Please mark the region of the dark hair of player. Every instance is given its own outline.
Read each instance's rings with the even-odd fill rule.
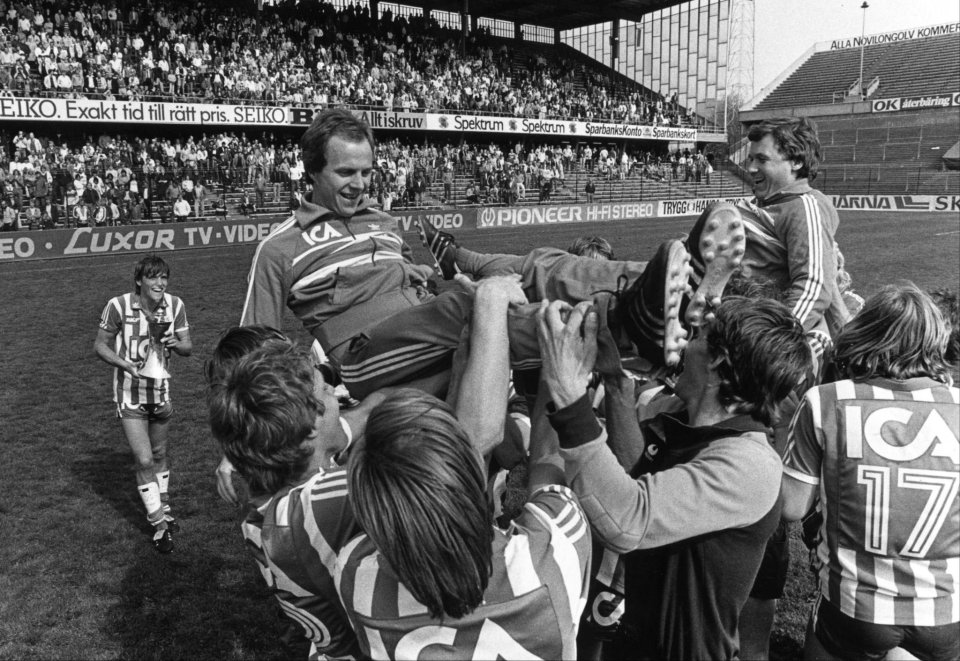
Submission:
[[[905,282],[900,284],[886,286],[867,300],[861,310],[842,330],[837,340],[835,359],[840,372],[849,378],[860,380],[882,377],[900,380],[914,377],[925,376],[949,384],[949,368],[944,356],[950,335],[949,327],[933,300],[913,283]]]
[[[597,236],[586,236],[579,237],[567,248],[567,252],[574,255],[595,259],[608,260],[614,260],[614,255],[613,250],[609,242],[601,237]]]
[[[134,278],[135,286],[139,287],[141,281],[145,278],[150,278],[158,276],[170,277],[170,266],[161,258],[155,255],[148,255],[140,260],[135,267]]]
[[[481,604],[492,570],[493,517],[485,491],[485,473],[480,456],[447,404],[418,390],[401,390],[373,410],[368,418],[364,441],[352,450],[348,466],[348,493],[356,519],[401,581],[433,617],[463,618]]]
[[[928,292],[931,298],[940,310],[945,322],[949,328],[949,341],[943,357],[956,369],[960,363],[960,297],[957,292],[947,288],[939,288]]]
[[[713,359],[722,358],[716,367],[720,381],[719,396],[721,404],[730,411],[748,414],[763,424],[770,425],[780,404],[790,393],[804,382],[812,383],[812,352],[806,340],[803,327],[785,305],[773,300],[734,296],[725,298],[716,311],[715,319],[706,327],[708,352]]]
[[[247,481],[253,495],[271,495],[302,477],[309,465],[314,450],[304,443],[314,430],[317,416],[324,413],[324,405],[314,394],[314,369],[310,356],[296,347],[276,342],[269,343],[238,359],[234,365],[228,368],[222,379],[212,385],[208,398],[210,426],[226,457]]]
[[[314,173],[322,171],[326,164],[326,148],[331,138],[337,136],[348,142],[361,142],[366,141],[370,144],[371,150],[375,150],[375,140],[371,129],[367,123],[353,115],[350,111],[343,109],[329,109],[318,114],[300,140],[300,145],[303,152],[304,169],[308,173]]]
[[[221,381],[230,367],[240,358],[269,342],[279,342],[287,346],[292,343],[280,330],[267,326],[253,325],[233,327],[224,331],[217,343],[210,358],[205,362],[204,371],[208,387],[217,382]]]
[[[738,267],[733,273],[724,289],[724,296],[738,296],[755,299],[762,298],[780,301],[783,293],[774,281],[766,278],[748,277],[744,274],[742,267]]]
[[[822,158],[821,147],[815,123],[804,117],[783,117],[764,120],[750,127],[747,138],[752,142],[760,142],[765,136],[770,135],[779,152],[788,160],[801,165],[797,172],[797,178],[806,178],[812,181],[816,178]]]

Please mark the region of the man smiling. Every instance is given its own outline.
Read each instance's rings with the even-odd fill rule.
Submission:
[[[441,395],[452,355],[471,310],[471,296],[465,292],[448,292],[435,297],[426,286],[433,269],[412,262],[410,249],[399,234],[396,219],[371,207],[366,195],[373,169],[374,138],[370,126],[344,109],[332,109],[319,114],[301,139],[305,171],[314,188],[310,200],[304,199],[298,209],[259,245],[253,259],[240,325],[264,325],[281,328],[284,305],[292,311],[314,337],[342,376],[352,395],[359,399],[381,386],[418,380],[422,388]]]
[[[837,247],[834,236],[839,223],[838,215],[831,201],[819,191],[811,188],[810,182],[816,178],[821,157],[819,141],[814,124],[805,117],[766,120],[751,127],[748,136],[750,143],[746,166],[753,179],[753,187],[756,198],[741,209],[747,229],[747,245],[742,267],[749,277],[771,280],[783,294],[783,300],[803,325],[818,356],[827,348],[849,317],[837,285]]]
[[[821,149],[815,126],[809,119],[792,117],[768,119],[753,125],[748,132],[749,146],[746,167],[753,181],[754,198],[737,203],[736,208],[745,224],[746,242],[742,265],[743,275],[749,279],[768,283],[803,325],[813,350],[820,360],[849,317],[837,284],[837,245],[834,237],[840,220],[832,203],[824,194],[809,185],[817,176],[821,155]],[[712,210],[708,209],[697,219],[686,243],[695,273],[701,276],[706,268],[698,244]]]
[[[746,166],[753,180],[755,199],[737,204],[745,225],[747,238],[742,270],[749,279],[771,282],[779,297],[803,326],[815,357],[814,366],[818,375],[824,358],[849,316],[837,283],[837,246],[834,238],[839,222],[836,210],[829,199],[809,184],[817,176],[821,152],[815,125],[808,118],[770,118],[751,127],[747,136],[750,142]],[[790,555],[785,526],[781,526],[769,542],[760,573],[739,622],[743,658],[766,658],[777,598],[782,597]],[[775,433],[775,443],[780,451],[796,400],[791,398],[782,409]],[[697,268],[698,258],[695,249],[691,249],[693,266]]]
[[[170,268],[164,260],[154,255],[148,255],[138,262],[134,271],[135,291],[111,299],[103,310],[94,347],[96,355],[114,368],[113,387],[117,414],[125,437],[134,455],[134,467],[139,493],[153,531],[153,545],[161,554],[173,551],[173,534],[180,528],[171,514],[168,493],[170,474],[167,452],[170,421],[173,413],[168,377],[141,375],[152,335],[151,323],[167,322],[168,329],[160,341],[164,351],[188,357],[192,352],[192,344],[183,301],[167,291]]]

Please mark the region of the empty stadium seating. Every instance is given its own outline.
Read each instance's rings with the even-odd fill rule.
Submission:
[[[960,193],[960,176],[944,170],[942,158],[960,135],[960,112],[953,108],[941,109],[817,117],[818,130],[823,146],[822,174],[816,185],[829,192],[844,193],[908,193],[927,194]]]
[[[943,157],[960,136],[960,110],[954,107],[872,112],[873,106],[862,107],[862,111],[850,114],[850,102],[860,99],[846,97],[846,93],[859,77],[860,48],[815,52],[752,109],[759,114],[787,108],[791,114],[802,114],[809,107],[816,120],[823,149],[822,172],[815,185],[830,193],[908,193],[927,194],[960,193],[960,174],[944,171]],[[954,94],[960,90],[960,33],[867,46],[864,50],[864,81],[880,81],[870,98],[876,100]],[[830,105],[837,105],[837,114],[829,114]]]
[[[890,98],[954,93],[960,90],[960,34],[949,35],[866,46],[863,53],[863,79],[868,82],[879,77],[879,85],[870,98]],[[830,104],[843,101],[845,94],[859,78],[860,48],[816,52],[753,108],[759,110]]]

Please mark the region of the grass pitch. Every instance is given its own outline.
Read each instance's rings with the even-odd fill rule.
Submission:
[[[109,369],[91,351],[99,315],[108,298],[130,290],[136,255],[0,265],[0,354],[3,379],[0,388],[0,568],[0,659],[279,659],[285,656],[276,639],[276,614],[260,576],[242,548],[238,512],[218,500],[213,473],[219,454],[205,426],[202,366],[220,332],[238,321],[253,246],[166,253],[172,272],[170,290],[184,299],[195,347],[193,357],[172,360],[174,413],[170,441],[172,505],[182,526],[173,555],[160,556],[152,549],[132,470],[132,459],[112,410]],[[867,296],[884,283],[908,277],[924,288],[960,288],[960,218],[943,214],[845,212],[837,235],[858,291]],[[597,233],[611,241],[620,259],[646,259],[661,240],[677,237],[692,224],[690,218],[456,232],[460,242],[476,250],[520,253],[539,245],[565,247],[578,235]],[[812,589],[804,554],[796,545],[793,568],[772,641],[773,658],[798,658]],[[284,329],[298,337],[306,337],[293,317],[287,316]],[[418,243],[412,232],[405,237],[412,246]]]

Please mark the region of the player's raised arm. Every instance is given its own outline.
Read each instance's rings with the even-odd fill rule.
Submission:
[[[482,455],[486,456],[503,438],[504,419],[506,415],[509,385],[509,368],[508,311],[512,305],[526,304],[526,298],[519,284],[519,276],[496,276],[465,285],[474,290],[474,310],[469,343],[469,356],[455,393],[453,405],[458,419],[467,431]]]

